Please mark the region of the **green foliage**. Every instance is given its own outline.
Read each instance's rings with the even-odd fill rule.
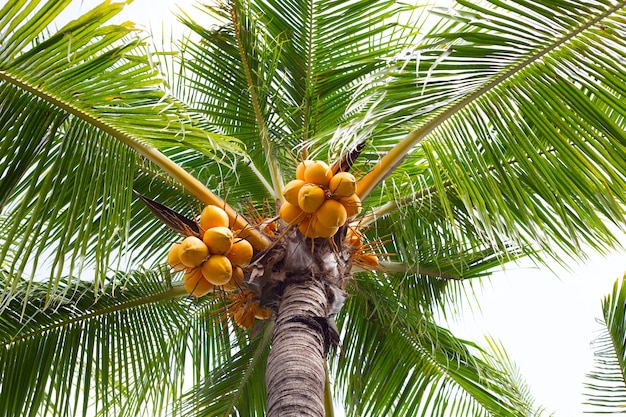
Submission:
[[[587,412],[599,414],[623,413],[626,406],[626,281],[626,276],[622,279],[616,281],[612,292],[603,299],[602,304],[603,319],[601,323],[604,327],[600,336],[594,341],[596,369],[587,375],[589,382],[585,384],[587,400]]]
[[[20,279],[16,293],[0,317],[0,338],[2,345],[0,356],[0,416],[10,416],[42,414],[64,416],[91,415],[95,412],[105,415],[130,416],[149,415],[144,404],[152,402],[157,410],[179,394],[182,388],[187,349],[185,344],[186,338],[193,330],[186,319],[194,314],[195,307],[180,299],[181,289],[168,285],[169,275],[156,272],[134,272],[124,279],[127,284],[123,287],[106,285],[107,292],[96,300],[90,282],[84,282],[77,285],[66,279],[59,283],[58,293],[48,296],[48,283],[29,283]],[[23,304],[28,287],[30,302]],[[1,283],[6,283],[7,274],[2,272]],[[55,307],[45,309],[47,303]]]
[[[371,140],[371,146],[382,153],[394,147],[402,137],[415,146],[400,165],[387,167],[390,178],[373,194],[383,205],[390,199],[401,200],[407,210],[416,210],[426,222],[454,232],[459,240],[469,237],[502,252],[508,247],[539,249],[560,261],[564,253],[581,255],[585,246],[602,252],[616,243],[609,224],[624,224],[624,101],[624,87],[615,81],[626,76],[623,33],[624,3],[572,1],[548,8],[541,2],[459,2],[464,7],[455,10],[419,42],[414,43],[406,56],[398,56],[364,85],[368,99],[355,95],[355,105],[363,101],[361,116],[347,123],[334,134],[336,146],[350,146],[362,140]],[[359,169],[366,171],[378,158],[374,158]],[[394,235],[402,230],[395,228],[389,231]]]
[[[192,303],[168,273],[155,269],[174,237],[133,196],[132,189],[192,218],[199,214],[199,203],[154,160],[157,149],[239,209],[250,206],[265,218],[275,215],[274,200],[304,154],[332,161],[343,151],[365,140],[366,146],[353,171],[360,178],[389,150],[402,149],[398,163],[382,168],[379,185],[364,202],[365,235],[374,248],[389,255],[380,272],[359,272],[351,290],[352,295],[337,319],[343,342],[332,362],[331,376],[350,413],[362,415],[538,415],[542,413],[513,373],[508,358],[494,342],[485,350],[434,324],[436,311],[466,294],[459,280],[484,277],[496,266],[525,255],[562,261],[568,256],[582,256],[583,245],[601,251],[615,245],[614,226],[624,228],[626,165],[624,123],[625,1],[458,1],[454,10],[433,10],[443,18],[426,27],[426,8],[393,1],[240,0],[197,7],[217,21],[209,28],[183,13],[183,22],[199,36],[183,40],[177,63],[160,66],[130,24],[108,24],[124,4],[105,2],[56,31],[52,22],[67,5],[67,1],[9,1],[0,9],[0,307],[0,415],[86,415],[90,406],[100,415],[264,415],[264,373],[271,323],[252,337],[225,324],[223,302],[212,296]],[[624,302],[605,306],[605,318],[612,337],[620,315],[606,315]],[[618,363],[609,362],[595,378],[617,375]],[[160,74],[161,67],[176,68],[176,74]],[[164,91],[169,78],[176,98]],[[140,263],[155,271],[137,272]]]
[[[530,398],[522,393],[526,388],[515,379],[506,362],[497,360],[494,353],[482,349],[473,343],[456,338],[450,332],[434,324],[430,313],[417,308],[412,299],[417,291],[401,292],[391,283],[383,278],[378,280],[358,280],[356,293],[344,308],[345,314],[340,322],[343,344],[334,361],[336,368],[336,392],[346,400],[347,415],[375,416],[379,415],[412,416],[448,415],[453,416],[527,416],[537,412]]]

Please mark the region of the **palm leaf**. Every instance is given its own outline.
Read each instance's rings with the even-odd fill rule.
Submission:
[[[384,66],[384,62],[371,58],[376,54],[386,54],[403,48],[389,34],[410,30],[398,23],[395,14],[407,8],[394,2],[363,1],[348,3],[310,0],[305,2],[244,1],[199,8],[217,21],[214,28],[203,27],[188,16],[183,16],[183,21],[201,37],[201,42],[188,41],[184,46],[181,65],[188,83],[182,97],[194,106],[225,133],[240,138],[246,145],[254,164],[265,178],[278,182],[278,174],[270,173],[292,167],[289,173],[293,175],[295,153],[302,150],[309,138],[321,135],[328,137],[334,127],[346,117],[345,111],[350,99],[350,90],[368,74]],[[310,150],[323,158],[327,146]],[[275,159],[280,163],[272,168]],[[373,44],[377,53],[371,51]]]
[[[105,273],[122,259],[128,241],[133,182],[145,166],[144,159],[153,162],[155,172],[164,170],[206,204],[224,204],[204,184],[174,163],[154,146],[178,155],[191,149],[206,156],[198,161],[227,162],[223,157],[241,151],[234,139],[206,131],[200,126],[205,122],[184,109],[183,105],[163,92],[163,81],[141,40],[131,36],[134,30],[131,24],[105,26],[105,22],[118,12],[123,5],[104,3],[49,35],[48,30],[68,2],[51,4],[15,1],[3,6],[2,33],[2,49],[0,55],[0,118],[2,122],[0,201],[4,212],[0,220],[7,239],[1,242],[0,259],[12,252],[19,252],[22,256],[10,269],[8,277],[36,276],[43,262],[50,262],[51,290],[57,286],[62,275],[81,276],[84,266],[93,271],[95,287],[103,285]],[[226,207],[242,228],[249,225],[243,217]],[[5,295],[16,289],[17,283],[8,279]],[[267,244],[261,235],[253,233],[258,239],[257,245]]]
[[[359,182],[359,194],[365,198],[384,177],[392,176],[371,196],[384,204],[392,199],[386,188],[414,189],[405,194],[416,196],[415,204],[409,197],[402,203],[422,205],[423,198],[440,199],[440,221],[455,226],[460,212],[473,223],[477,234],[499,249],[503,240],[511,240],[515,246],[539,248],[556,257],[558,251],[581,254],[583,245],[602,251],[616,243],[606,223],[623,224],[624,145],[623,88],[614,81],[625,76],[623,38],[624,2],[569,2],[561,7],[546,7],[540,2],[488,2],[480,6],[464,1],[446,23],[438,25],[420,44],[416,44],[408,60],[398,58],[364,84],[356,105],[362,102],[362,117],[347,124],[336,132],[337,145],[350,146],[370,136],[377,151],[387,156],[375,164],[364,159],[359,169],[364,172],[374,169]],[[407,137],[402,133],[414,129]]]
[[[21,253],[19,260],[10,266],[9,276],[21,276],[25,271],[32,276],[43,262],[51,257],[50,273],[51,287],[55,287],[59,282],[61,276],[69,272],[80,273],[84,262],[95,262],[95,285],[100,287],[104,274],[108,269],[114,248],[126,239],[129,219],[125,210],[132,200],[131,187],[134,172],[135,156],[125,146],[81,122],[64,121],[54,138],[47,139],[37,154],[32,156],[30,166],[23,166],[19,175],[26,177],[14,186],[0,224],[7,234],[7,240],[3,239],[0,254],[1,259],[11,250]],[[36,125],[37,111],[28,116],[30,125]],[[4,284],[14,289],[17,283],[9,280]],[[14,141],[17,146],[24,141]]]
[[[534,408],[517,381],[496,365],[495,357],[472,343],[456,338],[446,330],[435,325],[429,317],[404,294],[398,292],[384,281],[365,280],[358,282],[358,293],[350,299],[341,314],[345,314],[339,324],[343,335],[342,348],[336,360],[335,389],[345,401],[348,415],[384,415],[405,416],[452,415],[465,416],[498,415],[527,416]]]
[[[273,327],[272,323],[264,326],[255,337],[250,338],[246,337],[233,348],[235,352],[227,361],[223,361],[219,366],[213,365],[207,376],[182,397],[180,403],[174,405],[173,409],[181,412],[183,416],[229,416],[233,415],[260,416],[265,415],[265,368]]]
[[[196,129],[187,121],[189,117],[178,110],[176,104],[159,90],[163,80],[146,56],[142,41],[128,37],[135,29],[129,24],[107,26],[103,24],[121,10],[123,3],[102,4],[48,36],[45,31],[68,3],[68,0],[51,6],[38,2],[15,1],[6,4],[3,10],[3,45],[0,67],[0,77],[4,84],[12,85],[46,102],[96,126],[121,139],[129,142],[138,139],[156,144],[173,146],[180,142],[210,155],[217,149],[236,149],[225,138]],[[31,19],[24,19],[22,14],[26,9],[36,13]],[[126,137],[115,134],[115,130],[125,133]],[[33,68],[42,68],[46,71],[34,71]]]
[[[597,414],[623,413],[626,406],[626,325],[624,321],[626,314],[626,276],[621,280],[616,280],[612,293],[606,296],[602,303],[603,319],[601,323],[604,327],[602,333],[594,342],[596,368],[586,376],[590,380],[585,385],[587,399],[585,403],[587,407],[586,412]]]
[[[185,341],[191,331],[186,321],[195,308],[180,297],[186,293],[181,286],[172,287],[169,283],[170,276],[155,272],[136,272],[125,278],[129,286],[111,288],[96,300],[88,282],[76,286],[68,279],[59,284],[70,288],[50,294],[46,283],[32,283],[22,280],[15,296],[0,317],[0,336],[3,346],[0,361],[0,373],[3,382],[0,391],[0,415],[6,416],[43,414],[58,416],[91,415],[95,412],[100,415],[131,416],[160,414],[168,403],[167,398],[176,398],[182,389],[187,348]],[[148,403],[153,403],[154,414],[146,413]],[[46,303],[53,303],[57,308],[44,310]],[[28,303],[24,303],[26,294],[30,295]],[[6,274],[2,273],[2,280],[6,282]]]

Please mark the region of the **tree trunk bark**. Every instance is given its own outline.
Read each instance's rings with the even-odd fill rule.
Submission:
[[[302,276],[286,284],[280,302],[273,335],[271,350],[269,354],[266,372],[267,400],[267,417],[307,416],[312,417],[325,417],[324,402],[326,344],[323,327],[318,319],[326,317],[327,305],[327,296],[323,282],[309,276]]]

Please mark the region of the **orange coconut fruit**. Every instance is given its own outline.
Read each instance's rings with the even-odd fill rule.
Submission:
[[[358,261],[367,266],[372,268],[376,268],[379,264],[379,262],[378,258],[375,254],[371,254],[367,253],[369,254],[360,254],[357,258]]]
[[[228,227],[218,226],[206,230],[203,237],[203,240],[212,255],[223,255],[229,252],[233,244],[234,234]]]
[[[214,227],[229,227],[229,218],[226,212],[221,208],[217,206],[213,205],[207,205],[201,213],[200,220],[200,226],[202,230],[207,230]]]
[[[305,237],[312,238],[328,238],[334,235],[338,231],[338,227],[333,227],[329,228],[324,226],[318,222],[317,218],[314,215],[313,217],[306,219],[300,223],[298,227],[300,231]]]
[[[353,194],[348,197],[340,198],[338,201],[342,203],[346,209],[347,214],[347,218],[350,219],[356,216],[361,212],[362,206],[361,201],[357,194]]]
[[[180,260],[179,254],[179,250],[180,242],[175,242],[171,247],[168,253],[167,260],[170,267],[176,271],[181,271],[187,268]]]
[[[206,295],[214,289],[214,285],[207,281],[204,277],[201,270],[198,268],[186,273],[183,277],[184,287],[188,293],[194,296],[199,297]]]
[[[308,218],[304,218],[298,225],[298,228],[301,234],[302,233],[305,237],[310,237],[308,238],[314,237],[313,233],[313,229],[311,225],[311,223],[312,217],[306,217]]]
[[[286,184],[283,190],[283,195],[286,201],[294,205],[298,205],[298,194],[300,190],[305,183],[305,180],[295,179]]]
[[[327,187],[333,175],[329,165],[322,161],[317,160],[311,162],[306,168],[304,172],[304,181],[308,183],[316,184],[325,187]]]
[[[324,189],[314,184],[304,184],[300,190],[298,196],[298,206],[306,213],[313,213],[321,206],[325,199],[325,193]]]
[[[317,217],[315,217],[310,224],[311,233],[311,237],[318,238],[329,238],[335,235],[340,227],[328,227],[320,223]]]
[[[291,224],[299,224],[301,220],[303,220],[306,214],[302,210],[298,205],[294,205],[288,202],[286,202],[281,205],[279,212],[280,219],[283,219],[286,223]]]
[[[311,164],[314,161],[306,159],[302,161],[297,165],[296,170],[296,178],[300,180],[304,180],[305,179],[304,174],[307,166]]]
[[[247,240],[243,239],[235,239],[230,250],[226,253],[226,257],[230,260],[233,265],[243,266],[244,267],[248,265],[253,255],[253,247]]]
[[[341,227],[347,221],[347,211],[344,205],[340,202],[332,199],[327,199],[323,203],[316,212],[316,220],[323,226],[330,228]]]
[[[255,303],[255,306],[254,310],[255,314],[255,318],[261,320],[266,320],[270,318],[272,313],[271,309],[266,307],[262,307],[257,303]]]
[[[196,236],[187,236],[180,244],[178,248],[178,254],[181,263],[187,267],[196,267],[200,265],[209,254],[209,250],[206,244]]]
[[[237,266],[232,266],[232,274],[230,280],[225,284],[222,287],[224,291],[230,292],[242,287],[244,277],[244,273],[242,268]]]
[[[348,197],[352,195],[356,192],[356,180],[354,176],[348,172],[339,172],[333,176],[330,180],[329,185],[329,189],[333,197],[341,198],[342,197]]]
[[[211,255],[207,261],[202,264],[201,269],[203,275],[205,279],[214,285],[224,285],[230,281],[232,274],[232,265],[230,261],[226,256],[220,255]]]
[[[362,235],[360,232],[349,229],[346,235],[346,242],[352,246],[355,250],[357,250],[361,248],[363,244],[362,239]]]
[[[237,325],[242,328],[247,329],[251,328],[253,326],[255,318],[255,313],[252,309],[247,307],[247,305],[245,305],[237,309],[236,309],[233,315],[234,320]]]

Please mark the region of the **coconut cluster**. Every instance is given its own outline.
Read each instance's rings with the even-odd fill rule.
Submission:
[[[203,296],[218,286],[227,291],[232,291],[239,287],[243,280],[243,272],[242,268],[248,266],[253,254],[253,247],[248,241],[240,237],[229,228],[229,218],[225,211],[217,206],[210,205],[205,207],[200,216],[200,236],[192,235],[185,238],[181,241],[173,244],[168,254],[168,263],[176,271],[186,271],[183,279],[188,292],[195,296]]]
[[[296,170],[296,179],[289,182],[283,190],[283,195],[286,201],[282,205],[279,212],[280,217],[286,222],[292,225],[297,225],[301,233],[308,238],[328,238],[333,236],[343,224],[360,213],[361,209],[361,202],[356,193],[356,178],[348,172],[339,172],[334,174],[327,163],[317,160],[306,160],[299,163]]]
[[[244,280],[244,268],[248,266],[253,256],[253,247],[243,236],[242,231],[233,231],[229,226],[229,217],[223,209],[214,205],[208,205],[202,210],[199,221],[199,234],[185,237],[182,241],[174,243],[168,253],[168,264],[176,271],[184,271],[183,282],[188,293],[196,297],[200,297],[217,290],[228,299],[227,312],[238,326],[248,329],[253,326],[255,318],[266,319],[270,317],[272,310],[260,306],[257,301],[252,300],[252,293],[243,286]]]

